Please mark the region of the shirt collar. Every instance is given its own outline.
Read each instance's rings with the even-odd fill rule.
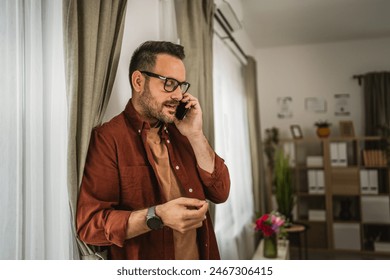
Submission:
[[[150,126],[149,122],[144,121],[139,114],[135,109],[130,98],[125,108],[124,112],[126,116],[130,122],[130,125],[140,134],[144,129],[149,130]],[[168,133],[167,128],[167,124],[163,123],[161,126],[161,130],[162,134]]]

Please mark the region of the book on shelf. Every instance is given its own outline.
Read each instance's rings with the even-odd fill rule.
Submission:
[[[363,150],[363,158],[364,166],[370,167],[371,166],[386,166],[387,164],[387,160],[385,152],[382,150],[377,149],[375,150]]]

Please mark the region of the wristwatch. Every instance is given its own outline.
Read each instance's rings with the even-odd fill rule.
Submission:
[[[160,217],[156,215],[155,210],[155,206],[148,208],[146,219],[146,223],[149,228],[153,230],[155,230],[163,228],[163,223]]]

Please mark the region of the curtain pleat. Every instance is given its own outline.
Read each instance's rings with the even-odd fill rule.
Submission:
[[[211,146],[214,147],[214,123],[212,65],[213,58],[212,51],[213,27],[214,4],[212,0],[175,0],[175,7],[177,23],[177,28],[180,44],[184,46],[186,55],[184,62],[186,67],[187,79],[191,84],[190,93],[197,97],[202,107],[203,117],[203,130]]]
[[[100,253],[96,253],[101,248],[89,247],[84,243],[77,239],[75,219],[78,193],[82,178],[86,156],[90,139],[91,130],[101,122],[110,97],[118,65],[123,34],[127,0],[63,0],[64,44],[67,98],[68,106],[68,128],[69,132],[68,145],[68,190],[72,217],[73,231],[76,237],[82,259],[98,259],[105,258]]]
[[[247,101],[247,111],[249,123],[248,124],[250,148],[250,153],[252,169],[252,173],[253,191],[255,212],[262,213],[264,212],[264,205],[260,199],[265,197],[264,192],[264,165],[262,153],[262,141],[260,121],[260,115],[258,103],[257,84],[257,68],[255,59],[252,57],[247,57],[247,64],[243,68],[244,79]]]
[[[363,75],[364,107],[365,105],[365,135],[369,136],[376,135],[380,135],[380,131],[381,127],[385,126],[390,127],[390,72],[374,72]]]

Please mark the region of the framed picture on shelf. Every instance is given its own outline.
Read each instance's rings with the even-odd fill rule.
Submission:
[[[299,125],[291,125],[290,128],[292,135],[293,138],[295,139],[299,139],[303,138],[302,130],[301,129]]]
[[[351,121],[340,121],[339,126],[340,132],[340,136],[343,137],[353,137],[355,136],[353,122]]]

